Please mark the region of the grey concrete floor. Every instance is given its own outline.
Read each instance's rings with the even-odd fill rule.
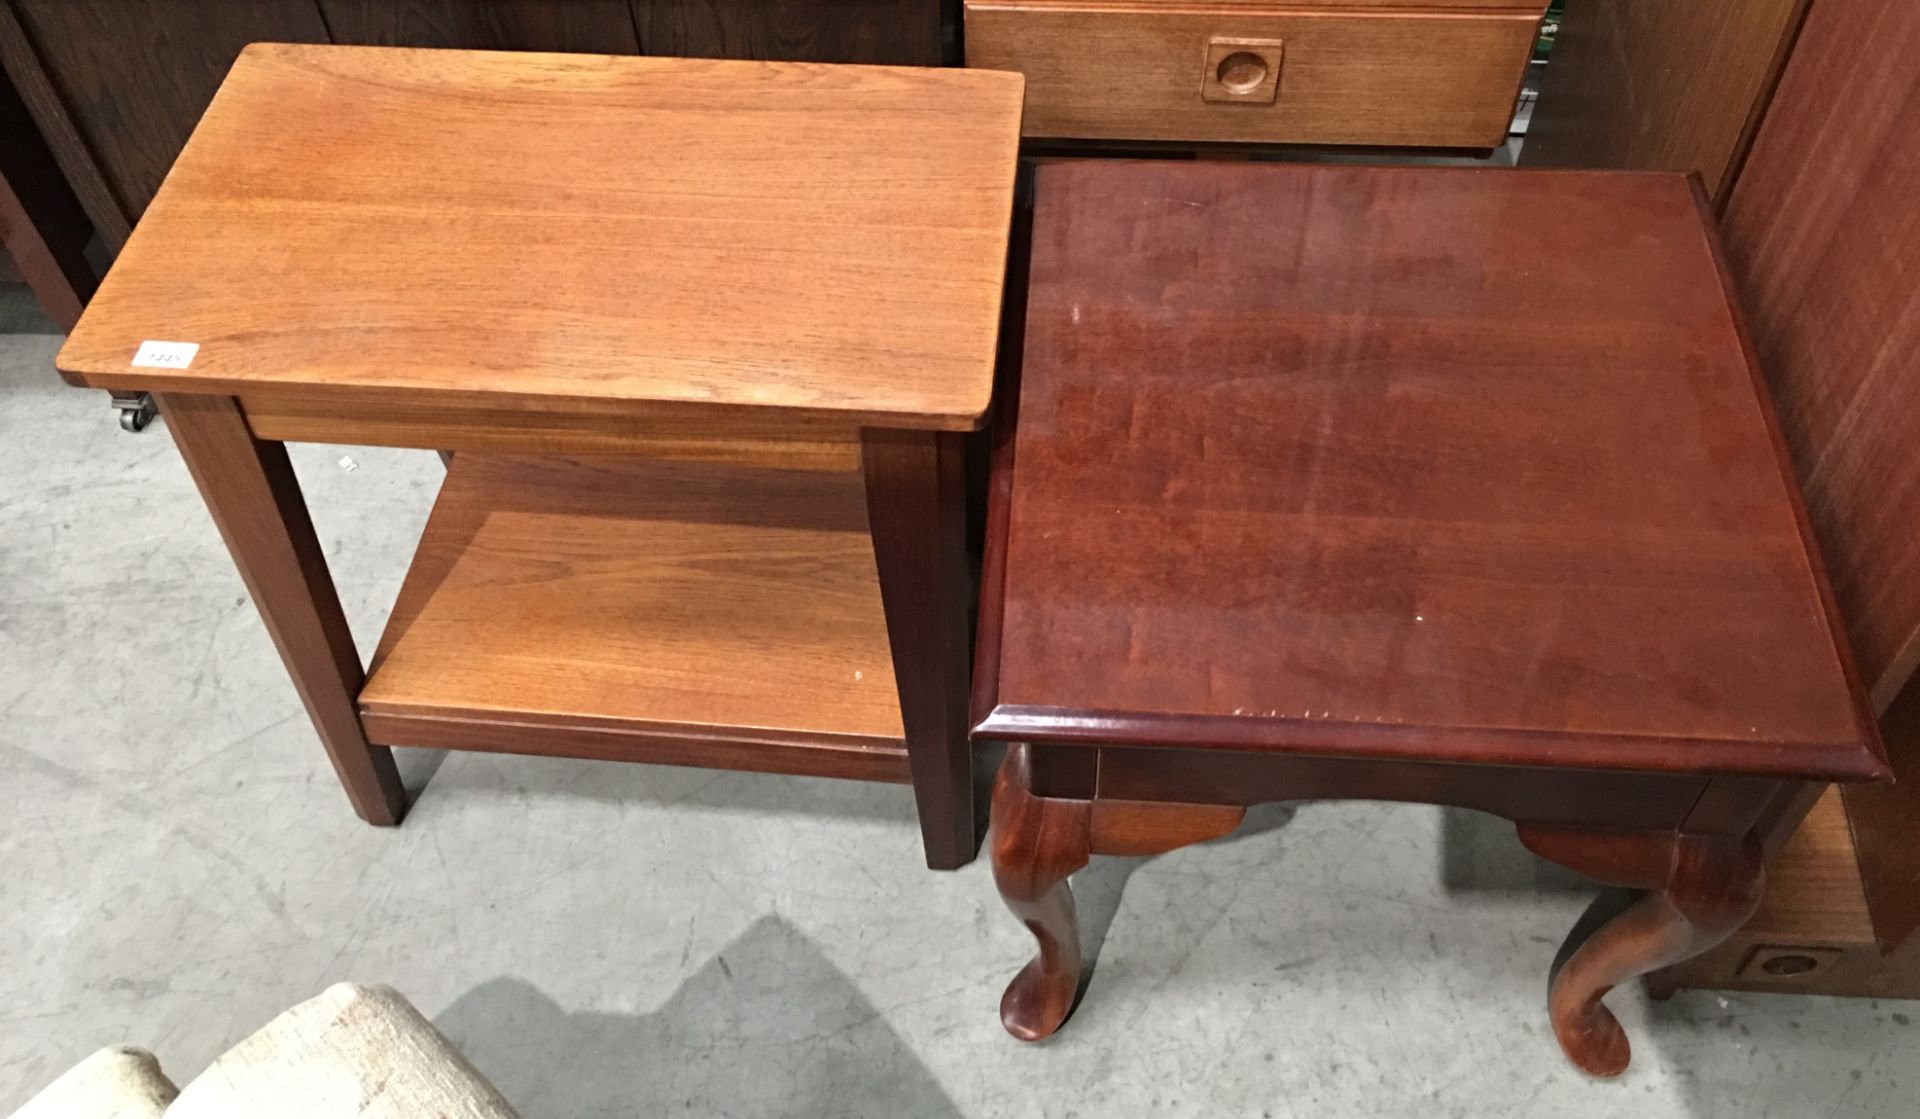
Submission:
[[[1077,880],[1098,963],[1081,1010],[1057,1038],[1036,1047],[1013,1042],[996,1023],[997,997],[1030,944],[998,906],[984,862],[947,875],[923,870],[906,789],[814,780],[471,754],[402,753],[418,802],[403,828],[377,831],[354,819],[164,429],[121,434],[101,395],[62,387],[49,366],[58,343],[14,290],[1,290],[0,427],[0,1115],[94,1048],[123,1041],[151,1048],[180,1082],[284,1008],[341,979],[387,982],[407,993],[531,1119],[612,1116],[1259,1116],[1908,1117],[1919,1113],[1920,1005],[1694,993],[1651,1005],[1636,987],[1613,996],[1636,1041],[1634,1068],[1618,1082],[1590,1082],[1563,1062],[1544,1023],[1544,973],[1591,891],[1530,858],[1501,823],[1461,812],[1356,803],[1261,810],[1236,837],[1153,860],[1100,860]],[[429,453],[302,446],[294,455],[363,650],[373,645],[441,470]]]

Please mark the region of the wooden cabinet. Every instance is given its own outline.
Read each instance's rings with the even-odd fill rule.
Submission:
[[[1809,0],[1575,0],[1567,5],[1520,160],[1525,165],[1696,171],[1715,201],[1724,203]]]
[[[968,0],[964,9],[968,66],[1022,71],[1029,81],[1025,133],[1032,137],[1264,142],[1490,148],[1503,142],[1544,6],[1536,0],[1467,4],[1429,1],[1420,7],[1386,6],[1372,0],[1317,0],[1313,3],[1177,0],[1117,3],[1106,0]]]

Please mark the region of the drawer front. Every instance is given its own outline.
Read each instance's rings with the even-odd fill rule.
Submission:
[[[966,0],[965,29],[968,66],[1024,72],[1028,82],[1024,133],[1034,137],[1309,143],[1491,148],[1503,142],[1544,8],[1420,10],[1232,4],[1178,4],[1141,0]]]

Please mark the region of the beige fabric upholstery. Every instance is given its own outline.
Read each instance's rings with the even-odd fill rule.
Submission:
[[[105,1048],[74,1067],[16,1112],[10,1119],[518,1119],[510,1106],[443,1036],[401,996],[389,988],[339,984],[283,1014],[225,1054],[181,1093],[165,1078],[151,1054],[129,1047]]]
[[[108,1047],[78,1063],[12,1115],[11,1119],[157,1119],[177,1094],[177,1089],[162,1073],[153,1055],[133,1047]]]
[[[508,1104],[444,1037],[400,995],[389,988],[339,984],[288,1011],[226,1053],[182,1092],[165,1119],[418,1119],[518,1119]]]

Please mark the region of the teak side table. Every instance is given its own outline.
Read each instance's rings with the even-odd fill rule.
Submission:
[[[1019,76],[992,72],[256,44],[236,65],[57,361],[71,383],[154,393],[359,815],[378,825],[398,822],[405,802],[388,746],[406,745],[619,759],[913,782],[929,864],[960,866],[976,849],[966,733],[968,589],[961,437],[982,423],[991,393],[1023,92]],[[385,634],[364,677],[282,442],[316,440],[457,451]]]
[[[1679,175],[1080,161],[1038,169],[1017,423],[1000,428],[991,494],[974,690],[976,734],[1013,743],[995,788],[991,848],[996,885],[1041,949],[1007,989],[1001,1016],[1017,1037],[1046,1037],[1071,1011],[1081,970],[1067,878],[1095,853],[1154,854],[1233,831],[1249,804],[1356,797],[1458,806],[1508,817],[1534,853],[1646,896],[1579,944],[1550,983],[1549,1014],[1566,1054],[1590,1074],[1624,1070],[1629,1042],[1600,999],[1616,984],[1708,949],[1745,920],[1762,891],[1763,862],[1831,782],[1882,779],[1887,771],[1695,183]]]

